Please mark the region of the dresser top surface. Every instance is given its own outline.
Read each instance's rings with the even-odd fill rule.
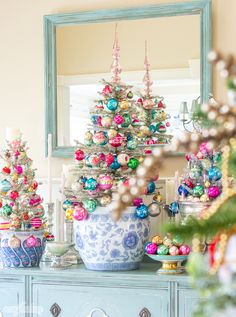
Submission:
[[[55,270],[51,269],[49,264],[43,263],[37,268],[0,269],[0,279],[7,275],[14,276],[24,276],[43,277],[58,278],[56,277],[71,279],[87,278],[89,279],[110,278],[114,280],[125,280],[129,279],[133,280],[160,281],[166,282],[173,281],[188,281],[189,277],[186,273],[182,274],[168,275],[163,275],[155,274],[158,268],[158,264],[154,263],[141,263],[140,269],[131,271],[95,271],[87,270],[83,264],[75,265],[72,266],[68,269],[60,270]]]

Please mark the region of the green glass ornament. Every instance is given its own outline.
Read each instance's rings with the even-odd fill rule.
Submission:
[[[192,191],[192,195],[195,197],[201,197],[204,193],[204,186],[200,185],[196,185],[193,189]]]
[[[184,242],[183,238],[179,235],[175,235],[172,240],[173,244],[176,246],[181,246]]]
[[[193,179],[197,179],[202,176],[202,170],[198,168],[192,168],[189,173],[190,178]]]
[[[1,214],[4,216],[10,216],[12,213],[12,207],[8,205],[4,205],[1,210]]]
[[[133,94],[132,91],[129,91],[127,95],[127,98],[132,99],[133,98]]]
[[[169,248],[162,244],[158,246],[157,253],[159,255],[167,255],[169,252]]]
[[[125,113],[122,117],[123,117],[124,121],[121,125],[123,127],[128,127],[131,123],[131,119],[130,115]]]
[[[133,170],[137,168],[139,164],[139,160],[135,158],[130,158],[128,164],[127,164],[129,168],[131,168]]]
[[[138,145],[136,140],[134,139],[132,139],[128,141],[126,145],[127,149],[130,150],[135,150],[136,149]]]
[[[83,202],[84,206],[84,207],[87,211],[91,213],[95,211],[97,207],[97,201],[94,199],[88,199]]]

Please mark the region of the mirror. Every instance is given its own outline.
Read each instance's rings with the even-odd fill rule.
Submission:
[[[146,39],[148,44],[148,58],[151,65],[151,76],[153,83],[153,93],[164,97],[170,124],[167,133],[177,135],[183,128],[183,115],[191,120],[191,112],[197,100],[206,100],[210,94],[211,80],[211,72],[210,67],[207,63],[207,53],[210,47],[210,1],[206,0],[193,3],[182,3],[167,5],[162,5],[140,8],[45,16],[46,54],[46,133],[53,133],[53,155],[66,157],[73,154],[76,139],[82,143],[89,119],[89,107],[92,106],[97,97],[97,92],[102,90],[101,79],[111,79],[110,70],[112,55],[112,47],[114,39],[115,24],[118,23],[118,38],[121,49],[120,60],[122,71],[121,80],[137,89],[143,89],[144,61],[144,44]],[[184,102],[187,104],[189,114],[180,110]]]

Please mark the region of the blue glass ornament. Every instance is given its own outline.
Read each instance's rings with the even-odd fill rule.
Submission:
[[[222,175],[222,174],[219,168],[215,166],[213,167],[212,167],[207,171],[207,175],[210,181],[216,181],[220,179],[221,179]]]
[[[149,213],[148,208],[146,205],[142,204],[143,205],[138,206],[135,211],[136,216],[139,218],[143,219],[147,217],[148,217]]]
[[[0,184],[0,191],[3,192],[8,192],[11,188],[12,187],[10,182],[7,180],[5,179],[1,181]]]
[[[151,124],[149,127],[150,132],[155,133],[157,131],[156,126],[155,124]]]
[[[180,185],[178,189],[178,192],[180,196],[182,196],[186,197],[190,194],[189,193],[188,189],[181,185]]]
[[[111,169],[116,170],[120,168],[121,166],[118,162],[117,155],[114,155],[114,159],[113,163],[109,166]]]
[[[83,176],[81,176],[79,181],[80,183],[84,183],[85,184],[87,180],[87,177]]]
[[[90,118],[91,123],[95,125],[97,125],[98,121],[98,118],[101,116],[97,115],[92,115]]]
[[[93,178],[90,178],[86,180],[85,185],[85,189],[88,190],[94,190],[96,189],[98,185],[97,181]]]
[[[156,188],[156,186],[154,182],[152,181],[150,182],[148,182],[147,187],[147,193],[150,194],[154,192]]]
[[[118,107],[118,101],[114,98],[110,98],[107,103],[106,106],[107,109],[111,111],[115,111]]]
[[[72,207],[72,205],[71,201],[67,199],[67,200],[64,201],[62,206],[64,211],[66,211],[71,205]]]
[[[127,141],[130,141],[132,139],[132,135],[130,134],[128,134],[127,137]]]
[[[90,156],[89,155],[85,157],[84,160],[85,163],[87,167],[92,167],[92,166],[89,160]]]
[[[180,209],[179,203],[175,201],[176,202],[172,202],[169,206],[169,210],[173,216],[179,213],[179,209]]]

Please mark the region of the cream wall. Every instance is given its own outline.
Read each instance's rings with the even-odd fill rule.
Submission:
[[[1,111],[0,120],[0,149],[4,144],[5,126],[12,126],[19,127],[22,131],[25,139],[27,139],[31,149],[30,154],[34,160],[35,165],[38,169],[38,174],[42,177],[47,174],[46,161],[44,157],[44,51],[43,26],[43,15],[49,14],[85,10],[93,10],[105,8],[115,8],[137,6],[148,4],[171,2],[170,0],[131,0],[127,1],[121,0],[105,1],[97,0],[62,0],[58,1],[52,0],[0,0],[0,27],[1,37],[0,60],[0,107]],[[213,41],[214,47],[224,52],[236,52],[236,43],[233,36],[236,25],[235,13],[236,9],[236,0],[213,0]],[[185,162],[183,158],[173,159],[168,160],[165,168],[161,174],[164,175],[172,175],[177,166],[180,170],[185,166]],[[53,176],[59,176],[62,164],[71,160],[55,159],[53,161]],[[225,91],[219,85],[219,83],[215,83],[214,88],[215,95],[220,98],[224,98]]]

